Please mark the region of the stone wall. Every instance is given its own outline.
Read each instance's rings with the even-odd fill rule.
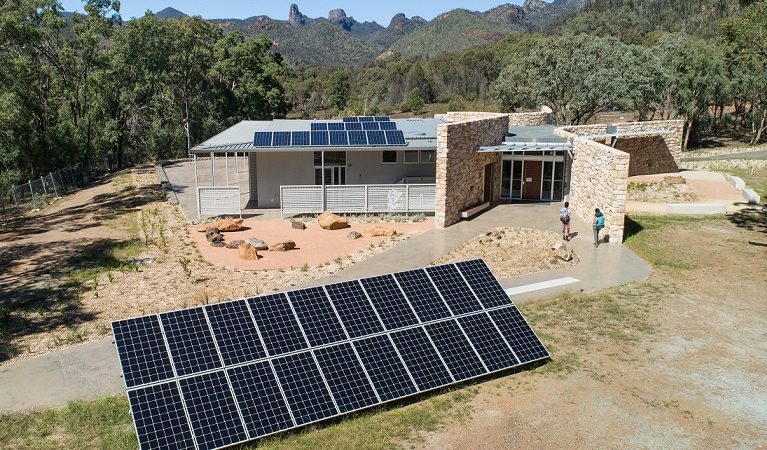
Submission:
[[[573,157],[569,199],[571,208],[589,223],[591,223],[595,208],[599,208],[605,214],[605,230],[602,234],[609,234],[611,243],[622,244],[624,233],[625,205],[627,196],[629,161],[629,154],[594,141],[580,137],[574,139]]]
[[[536,126],[545,125],[550,123],[550,112],[542,111],[540,112],[512,113],[506,114],[509,118],[508,126],[512,127],[525,126]],[[445,119],[451,122],[467,121],[474,120],[480,120],[486,118],[489,113],[479,112],[449,112],[446,114],[436,114],[435,118]]]
[[[438,126],[436,169],[436,196],[435,227],[445,228],[459,221],[461,211],[482,202],[484,197],[484,173],[486,164],[495,163],[495,174],[493,200],[500,197],[501,157],[500,153],[477,153],[477,147],[498,145],[508,133],[509,119],[507,114],[481,113],[451,113],[447,115],[454,123],[442,124]]]

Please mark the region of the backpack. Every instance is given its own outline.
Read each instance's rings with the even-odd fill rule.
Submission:
[[[601,215],[597,217],[596,223],[596,227],[600,228],[604,227],[605,220],[604,215]]]
[[[565,222],[569,220],[569,209],[562,207],[559,212],[561,221]]]

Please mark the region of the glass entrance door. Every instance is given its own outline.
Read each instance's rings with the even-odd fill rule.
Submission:
[[[523,175],[524,161],[512,160],[502,160],[501,198],[506,199],[522,199]]]
[[[545,161],[543,166],[541,200],[548,201],[561,201],[563,197],[564,177],[564,162],[560,161]]]

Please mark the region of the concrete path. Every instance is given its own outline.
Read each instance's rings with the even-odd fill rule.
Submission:
[[[72,400],[99,398],[124,392],[124,384],[119,375],[121,371],[112,337],[0,367],[0,412],[19,411],[37,407],[61,406]],[[446,229],[435,229],[407,241],[385,252],[378,254],[327,278],[315,281],[305,286],[331,283],[423,267],[477,235],[492,228],[502,226],[549,229],[559,233],[561,228],[558,218],[559,204],[500,204],[469,221],[464,221]],[[588,292],[643,279],[649,275],[650,267],[624,246],[619,244],[603,244],[598,248],[593,247],[591,225],[574,216],[571,232],[577,235],[570,240],[581,262],[574,267],[500,280],[505,289],[534,284],[534,290],[512,296],[513,301],[518,304],[549,297],[564,291],[583,291]],[[558,281],[568,277],[575,279],[561,285]]]

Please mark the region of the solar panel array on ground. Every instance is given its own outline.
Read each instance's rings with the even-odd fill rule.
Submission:
[[[224,447],[506,369],[545,359],[550,355],[481,259],[444,265],[130,319],[111,323],[141,449],[189,448],[210,449]]]

